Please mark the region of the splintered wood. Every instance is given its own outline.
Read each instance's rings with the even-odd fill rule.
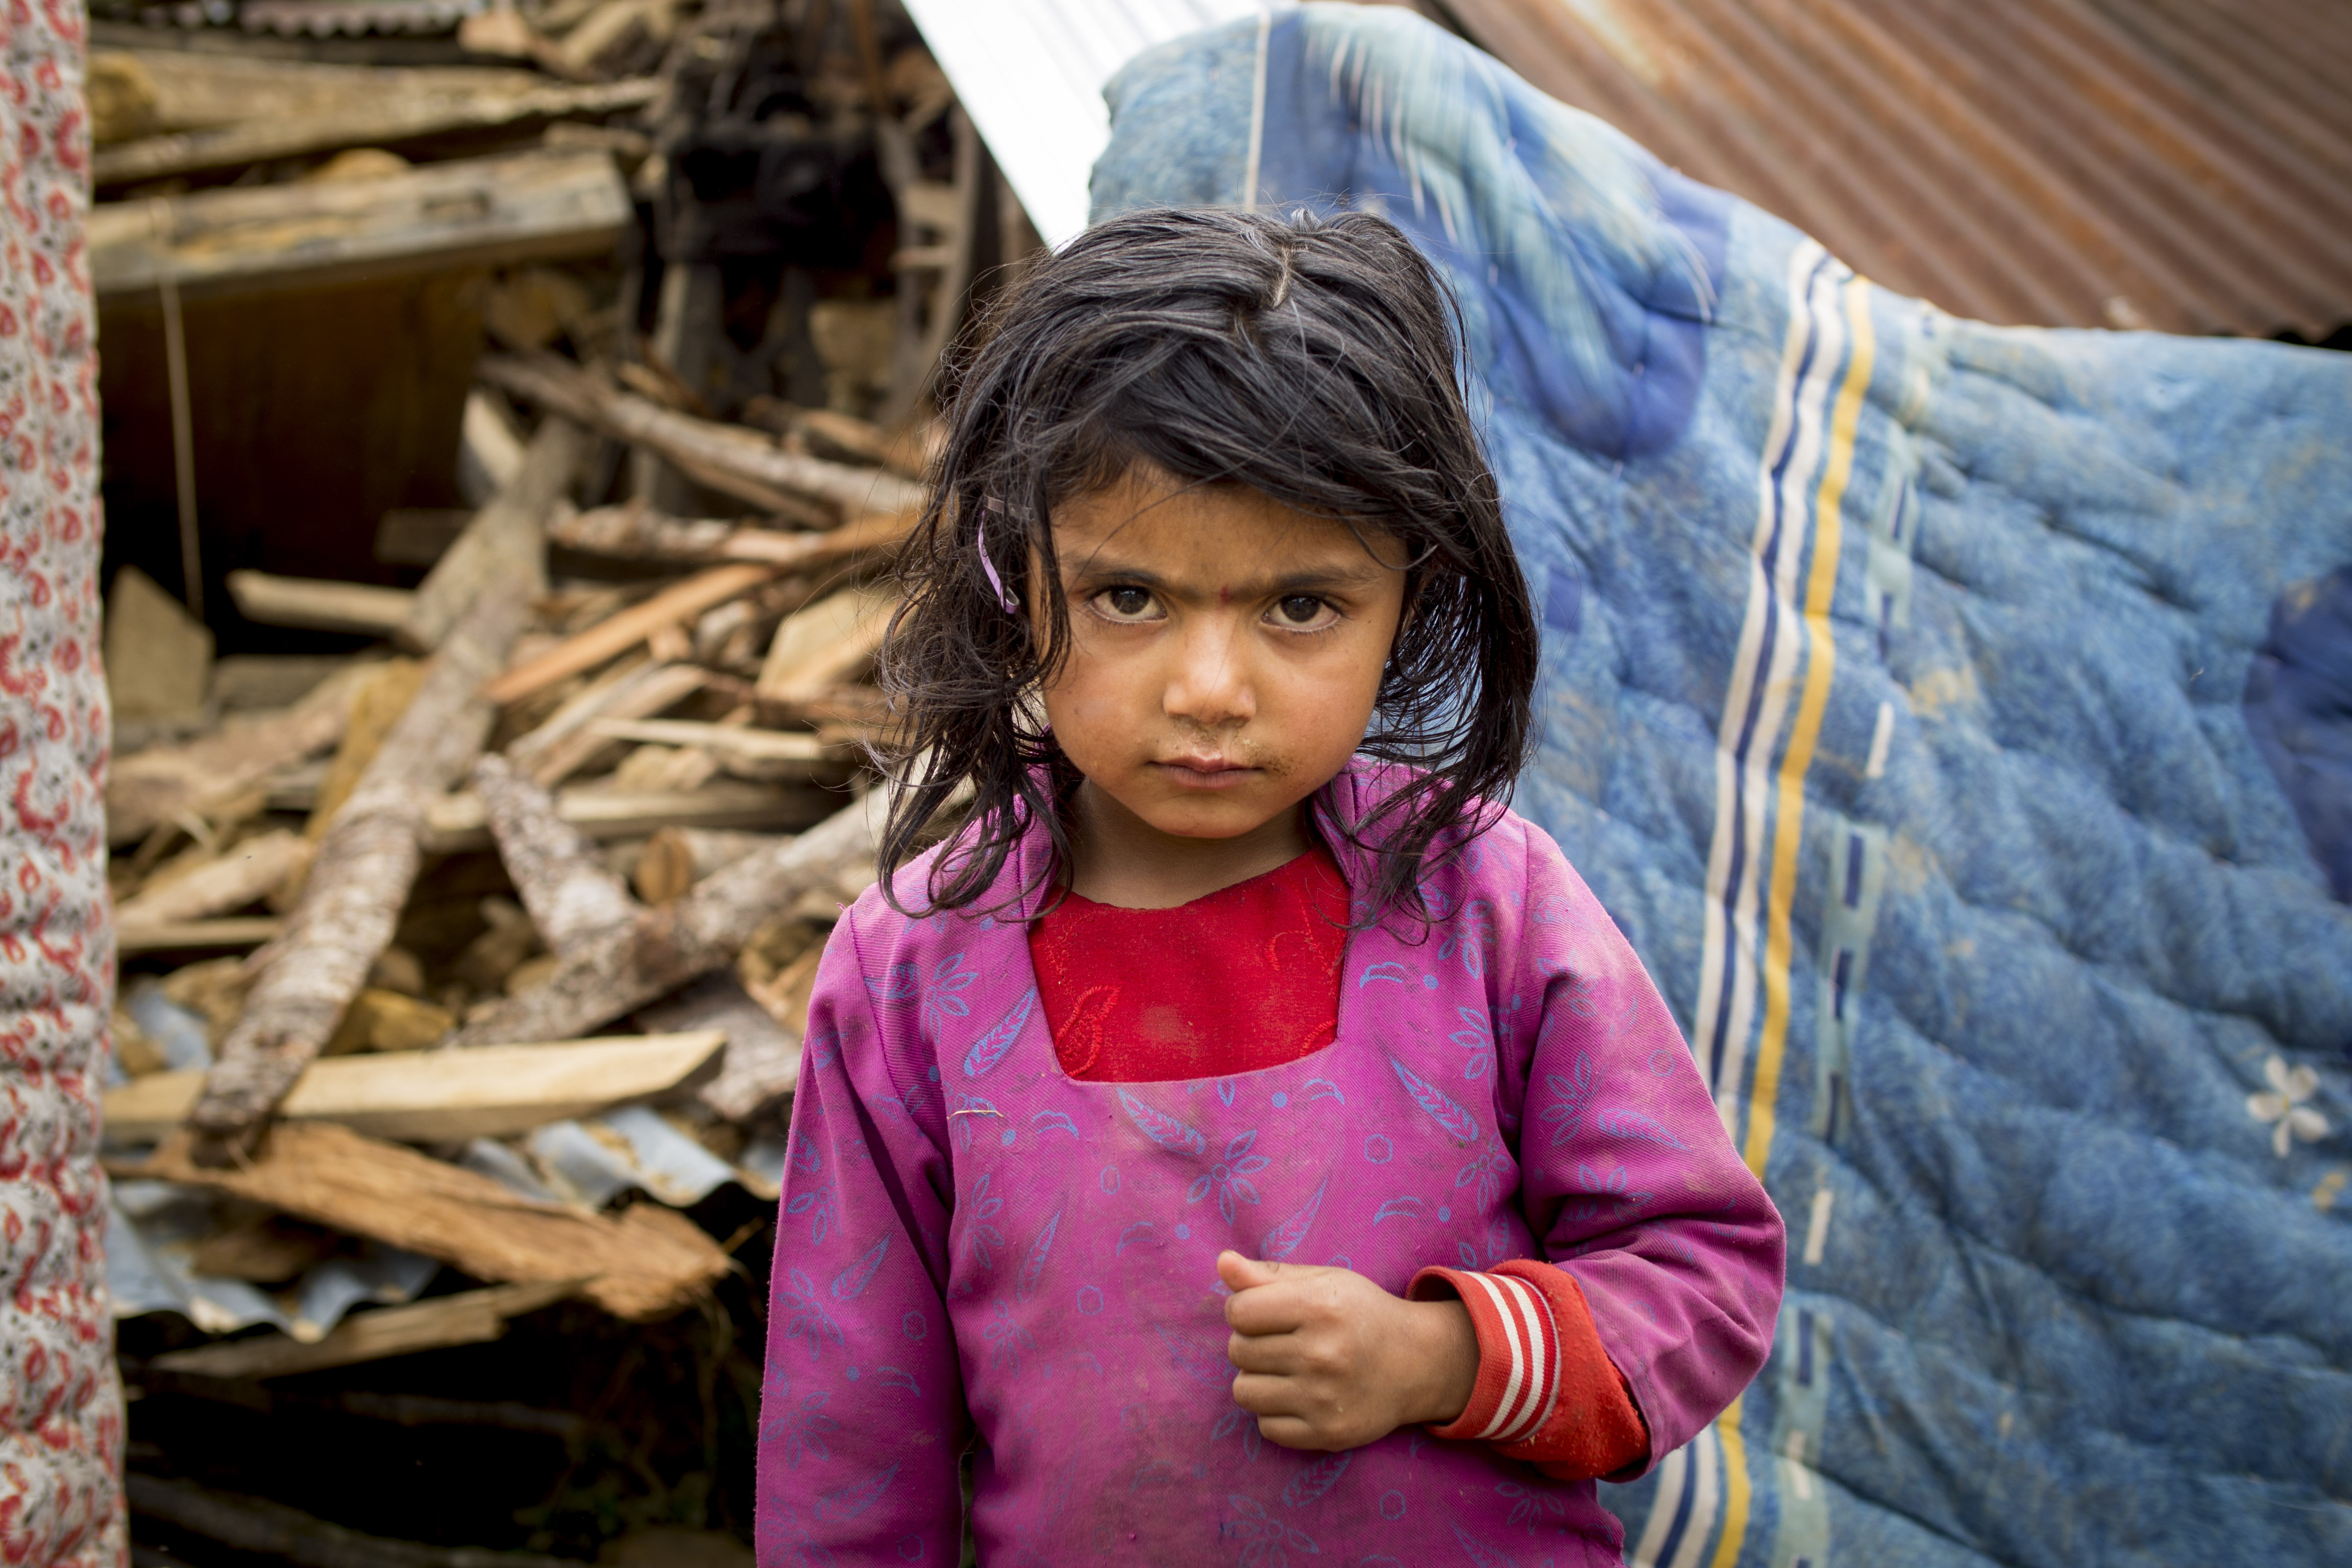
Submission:
[[[112,846],[138,842],[159,826],[249,788],[280,769],[335,745],[343,731],[359,689],[370,676],[363,663],[329,679],[290,708],[180,745],[152,748],[114,761],[107,784],[108,839]]]
[[[663,629],[672,627],[770,579],[777,569],[758,564],[734,563],[711,568],[607,619],[499,675],[481,693],[489,703],[508,704],[531,695],[565,678],[594,668],[643,643]]]
[[[633,921],[638,910],[619,876],[607,867],[578,828],[564,821],[546,791],[514,768],[504,757],[486,756],[476,762],[472,776],[503,861],[549,950],[559,955],[578,951],[584,942]]]
[[[516,1039],[559,1037],[583,1033],[731,962],[761,921],[814,890],[835,891],[846,902],[871,881],[884,802],[877,792],[845,807],[817,827],[727,867],[672,904],[643,911],[627,926],[604,934],[565,961],[553,976],[531,990],[484,1007],[456,1037],[458,1045],[484,1045]]]
[[[481,748],[492,717],[478,690],[520,635],[535,584],[530,574],[519,572],[488,586],[440,648],[418,692],[322,838],[305,891],[226,1041],[190,1120],[201,1158],[220,1163],[248,1144],[261,1122],[332,1034],[337,1021],[390,940],[419,864],[419,830],[430,798],[447,788]]]
[[[614,437],[645,446],[684,466],[818,500],[840,509],[845,517],[860,511],[898,512],[920,504],[920,487],[883,470],[853,467],[786,452],[760,434],[677,413],[599,381],[591,372],[548,354],[493,356],[484,361],[479,373],[490,384]]]
[[[142,1173],[211,1186],[321,1225],[436,1258],[481,1280],[509,1283],[585,1280],[582,1293],[617,1316],[635,1321],[663,1317],[705,1293],[730,1266],[724,1253],[688,1219],[656,1205],[640,1204],[613,1218],[520,1196],[491,1179],[403,1147],[328,1123],[283,1123],[272,1129],[247,1166],[224,1170],[197,1163],[184,1133],[159,1150]]]
[[[491,817],[501,856],[553,954],[567,963],[601,951],[601,939],[635,930],[655,916],[634,900],[582,836],[562,820],[548,794],[515,773],[503,759],[489,757],[476,764],[477,787],[492,805]],[[724,1068],[700,1093],[704,1104],[729,1120],[747,1121],[773,1106],[797,1085],[803,1028],[783,1028],[730,974],[705,973],[680,992],[636,1013],[639,1026],[663,1031],[709,1030],[720,1034],[729,1042]],[[501,1047],[477,1044],[475,1054],[492,1054]]]

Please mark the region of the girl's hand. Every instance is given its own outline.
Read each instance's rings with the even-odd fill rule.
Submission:
[[[1233,1384],[1235,1403],[1258,1417],[1260,1434],[1278,1445],[1297,1449],[1337,1451],[1370,1445],[1406,1424],[1452,1422],[1466,1408],[1478,1370],[1478,1344],[1466,1309],[1457,1300],[1416,1302],[1402,1300],[1347,1268],[1258,1262],[1229,1250],[1217,1258],[1219,1277],[1232,1291],[1224,1315],[1234,1331],[1226,1353],[1239,1372]]]

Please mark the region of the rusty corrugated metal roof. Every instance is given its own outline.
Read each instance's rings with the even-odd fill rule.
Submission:
[[[2352,322],[2352,8],[2336,0],[1446,0],[1471,37],[1541,89],[1606,119],[1691,176],[1731,191],[1798,225],[1874,280],[1967,316],[2006,324],[2153,327],[2180,332],[2299,333],[2316,341]]]

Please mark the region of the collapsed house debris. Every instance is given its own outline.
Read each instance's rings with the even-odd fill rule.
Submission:
[[[131,1395],[133,1532],[188,1562],[227,1551],[319,1563],[527,1562],[660,1549],[744,1562],[763,1279],[814,962],[837,910],[872,879],[880,805],[863,749],[890,721],[870,668],[896,598],[879,574],[922,507],[936,365],[975,300],[1037,247],[1034,234],[895,0],[557,0],[504,7],[242,5],[99,14],[89,76],[98,143],[89,260],[104,331],[110,583],[106,649],[119,730],[107,800],[122,976],[105,1134],[114,1192],[109,1263]],[[405,1479],[331,1478],[287,1445],[474,1434],[402,1461],[443,1479],[445,1454],[473,1457],[462,1500],[401,1514]]]

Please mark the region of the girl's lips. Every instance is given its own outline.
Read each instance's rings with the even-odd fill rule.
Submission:
[[[1151,763],[1180,788],[1220,789],[1235,785],[1255,775],[1259,769],[1236,764],[1222,757],[1211,758],[1182,758]]]

